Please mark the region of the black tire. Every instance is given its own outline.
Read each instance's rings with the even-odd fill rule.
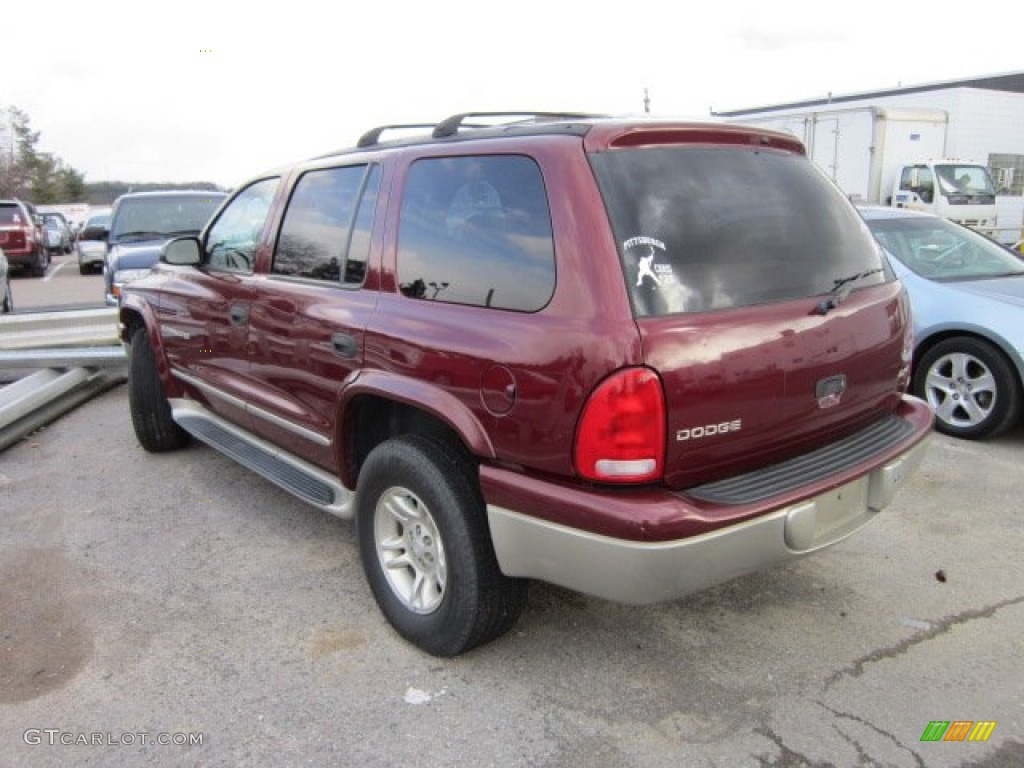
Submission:
[[[80,263],[79,268],[80,275],[87,275],[92,271],[90,266],[86,264]]]
[[[356,533],[365,574],[381,611],[399,634],[429,654],[449,658],[501,636],[514,625],[526,604],[527,581],[507,577],[500,572],[491,543],[483,501],[470,461],[460,451],[438,440],[420,435],[409,435],[388,440],[375,448],[368,456],[359,474],[356,499]],[[424,576],[425,589],[417,591],[418,576]],[[390,557],[392,568],[384,563]]]
[[[49,252],[45,247],[41,247],[37,251],[35,260],[29,269],[32,276],[39,277],[44,277],[49,263]]]
[[[188,444],[190,435],[173,420],[169,403],[165,396],[146,329],[141,327],[134,331],[130,344],[129,377],[128,383],[130,412],[135,433],[140,444],[147,451],[156,453],[176,450]]]
[[[980,339],[963,336],[943,340],[927,351],[916,366],[912,384],[913,392],[929,403],[935,412],[937,430],[949,435],[966,439],[976,439],[996,436],[1016,424],[1020,414],[1021,402],[1020,382],[1013,366],[995,346]]]

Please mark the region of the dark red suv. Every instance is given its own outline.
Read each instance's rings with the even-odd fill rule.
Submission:
[[[525,605],[527,579],[540,579],[606,598],[635,603],[668,600],[746,572],[802,556],[843,539],[874,518],[920,460],[933,417],[926,404],[905,395],[911,350],[906,296],[857,213],[788,135],[732,125],[541,115],[481,128],[491,115],[458,115],[431,127],[425,137],[382,142],[383,128],[365,134],[357,147],[256,177],[223,204],[201,236],[172,240],[153,274],[127,286],[119,316],[130,352],[130,403],[136,434],[147,451],[170,450],[197,436],[310,503],[355,520],[364,569],[380,608],[399,633],[432,654],[454,655],[506,632]]]
[[[43,276],[50,262],[50,258],[36,210],[31,204],[18,200],[0,200],[0,246],[12,266],[18,266],[29,271],[33,276]]]

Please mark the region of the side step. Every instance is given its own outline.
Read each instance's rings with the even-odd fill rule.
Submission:
[[[352,518],[354,494],[343,486],[338,479],[321,469],[220,418],[193,400],[171,399],[170,403],[174,420],[192,435],[304,501],[328,513],[347,519]]]

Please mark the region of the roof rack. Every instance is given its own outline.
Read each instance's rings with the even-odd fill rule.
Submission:
[[[431,138],[444,138],[456,135],[462,127],[479,129],[490,128],[511,123],[494,123],[466,122],[471,118],[488,118],[501,117],[522,119],[513,122],[521,123],[550,121],[568,119],[584,119],[600,117],[604,115],[589,113],[563,112],[511,111],[509,112],[472,112],[460,113],[447,118],[438,123],[389,124],[375,127],[361,135],[356,144],[357,148],[362,149],[374,146],[380,143],[382,134],[388,131],[401,130],[432,129]],[[329,153],[326,157],[337,153]]]
[[[565,119],[583,119],[601,117],[602,115],[587,113],[563,112],[512,111],[510,112],[471,112],[456,114],[438,123],[432,134],[433,138],[446,138],[457,134],[461,126],[471,126],[463,123],[467,118],[492,117],[519,117],[537,121]],[[473,123],[472,127],[485,127]]]
[[[377,144],[380,140],[381,135],[386,131],[393,130],[416,129],[431,129],[436,126],[432,123],[422,123],[418,124],[395,124],[379,126],[372,129],[364,133],[359,139],[357,143],[357,148],[365,148]]]

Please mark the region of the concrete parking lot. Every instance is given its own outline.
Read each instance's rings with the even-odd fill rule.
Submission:
[[[453,661],[430,658],[398,639],[378,613],[363,578],[351,526],[305,506],[213,450],[198,445],[171,455],[149,456],[135,444],[122,385],[0,454],[0,764],[14,766],[276,765],[441,766],[1005,766],[1024,764],[1024,579],[1024,522],[1020,502],[1024,428],[985,444],[935,438],[923,467],[888,510],[857,538],[788,568],[746,577],[675,603],[643,608],[620,606],[544,585],[533,586],[528,611],[510,635]],[[922,742],[931,721],[995,721],[986,742]]]

